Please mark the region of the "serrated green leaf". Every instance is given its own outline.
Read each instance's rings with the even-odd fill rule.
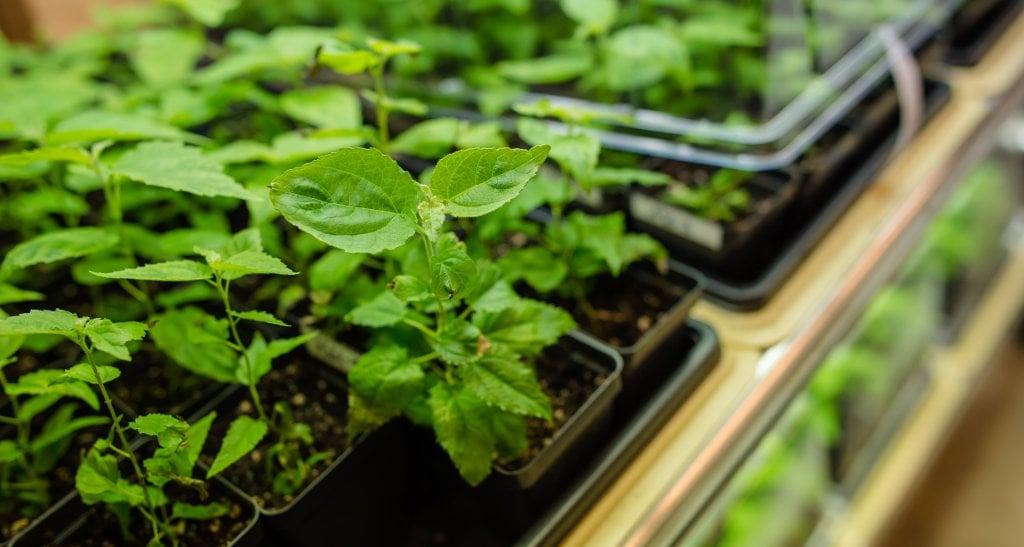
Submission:
[[[92,157],[83,149],[75,147],[44,147],[27,151],[0,155],[0,165],[5,165],[20,166],[36,162],[45,161],[52,161],[74,163],[86,165],[90,165],[92,161]]]
[[[501,148],[490,149],[486,148],[462,150],[440,159],[431,177],[430,187],[433,194],[444,201],[448,212],[457,217],[475,217],[493,211],[514,198],[536,174],[540,166],[546,159],[550,147],[541,144],[528,150]]]
[[[23,395],[59,395],[77,398],[85,402],[94,410],[99,410],[99,400],[96,394],[90,386],[84,382],[70,381],[64,378],[62,369],[41,369],[24,374],[15,382],[8,384],[7,393],[12,396]]]
[[[172,507],[171,519],[198,520],[210,520],[221,517],[228,514],[230,508],[226,505],[221,503],[215,502],[199,505],[180,502],[175,502]]]
[[[357,94],[350,89],[338,86],[323,86],[314,88],[299,88],[282,94],[280,98],[280,104],[285,113],[295,119],[317,127],[328,128],[357,129],[362,126],[362,114],[361,107]]]
[[[175,5],[184,11],[192,18],[203,25],[209,27],[217,27],[222,24],[226,15],[238,6],[241,0],[163,0],[166,2]]]
[[[61,309],[54,310],[35,310],[25,313],[0,319],[0,336],[10,336],[44,334],[53,334],[65,336],[70,338],[75,336],[80,317],[72,313]]]
[[[187,434],[189,439],[184,447],[180,447],[184,449],[184,456],[187,467],[185,475],[190,476],[195,465],[201,453],[206,441],[213,423],[217,415],[216,411],[211,411],[200,419],[189,426]]]
[[[492,430],[491,416],[492,411],[485,403],[463,386],[451,386],[442,382],[431,388],[428,402],[432,412],[434,431],[438,441],[448,454],[464,479],[471,485],[477,485],[490,474],[492,457],[496,443]]]
[[[15,268],[23,268],[40,264],[47,264],[63,260],[85,256],[113,247],[119,240],[117,235],[102,228],[92,227],[78,227],[49,232],[22,242],[12,248],[6,255],[0,268],[4,269]]]
[[[425,375],[421,365],[410,360],[404,347],[392,346],[378,346],[359,357],[349,373],[349,381],[353,390],[372,407],[382,409],[400,411],[424,390]]]
[[[396,137],[389,146],[389,151],[403,153],[426,159],[437,159],[442,157],[450,151],[454,146],[459,133],[460,121],[454,118],[438,118],[419,123],[404,131]]]
[[[527,433],[527,421],[523,416],[507,412],[495,411],[492,415],[492,427],[498,453],[503,457],[510,458],[522,455],[529,448],[529,439]]]
[[[310,288],[317,290],[333,291],[341,289],[347,285],[352,274],[357,271],[366,259],[366,255],[351,253],[336,249],[331,249],[309,267],[309,280]]]
[[[101,503],[113,504],[124,503],[134,507],[145,503],[145,494],[141,485],[131,483],[123,478],[118,467],[117,459],[112,455],[103,455],[97,450],[91,449],[80,463],[76,473],[75,484],[83,503],[90,505]]]
[[[147,329],[145,324],[137,322],[123,322],[115,323],[105,319],[91,319],[85,326],[85,333],[96,349],[111,355],[120,360],[126,361],[130,360],[130,354],[126,346],[128,342],[140,340],[145,336]]]
[[[130,428],[144,435],[156,436],[160,446],[166,448],[178,448],[187,438],[189,424],[183,420],[166,414],[154,413],[140,416],[128,424]]]
[[[414,235],[416,223],[416,207],[420,200],[420,190],[412,177],[390,158],[375,149],[354,148],[341,150],[289,171],[276,178],[271,186],[271,201],[288,221],[329,245],[354,253],[374,253],[397,247]]]
[[[187,307],[182,309],[170,311],[156,317],[156,323],[151,330],[150,336],[160,350],[170,357],[179,365],[191,371],[219,382],[236,383],[237,353],[227,345],[228,335],[227,320],[215,318],[195,307]]]
[[[258,274],[289,275],[296,275],[297,273],[286,266],[281,260],[266,253],[258,251],[247,250],[216,260],[211,260],[208,256],[208,263],[211,269],[223,272],[228,272],[236,276]]]
[[[265,436],[268,428],[265,422],[244,415],[236,418],[231,424],[219,450],[207,474],[206,479],[214,477],[236,461],[252,451],[262,440]]]
[[[407,310],[406,304],[400,300],[391,291],[383,291],[373,298],[358,305],[345,316],[347,320],[357,325],[375,328],[387,327],[398,323],[406,316]]]
[[[421,232],[428,241],[432,243],[438,240],[443,229],[446,218],[444,202],[434,196],[430,196],[427,200],[421,201],[417,208],[417,214],[420,220]]]
[[[503,273],[500,267],[490,262],[478,262],[477,274],[473,289],[466,296],[466,302],[479,312],[497,312],[514,305],[518,302],[519,298],[509,282],[502,278]]]
[[[467,388],[488,404],[512,413],[546,419],[551,419],[551,402],[541,389],[533,370],[517,356],[513,354],[489,354],[476,361],[466,363],[459,367],[460,374]]]
[[[409,275],[398,275],[391,282],[390,287],[397,298],[403,302],[419,302],[429,299],[432,295],[430,287],[428,283],[418,277]]]
[[[570,330],[576,327],[576,323],[566,311],[545,303],[523,298],[518,305],[495,313],[474,313],[473,322],[494,346],[502,345],[524,355],[534,355],[555,342]]]
[[[206,280],[211,278],[213,273],[209,266],[190,260],[176,260],[152,264],[148,264],[143,266],[110,272],[91,272],[92,274],[102,278],[176,282]]]
[[[204,156],[199,148],[175,142],[145,142],[121,156],[112,167],[113,173],[150,185],[205,196],[216,196],[233,197],[245,200],[259,200],[258,196],[250,192],[232,178],[224,173],[220,163]]]
[[[274,315],[264,311],[251,311],[239,312],[232,309],[232,315],[240,319],[241,319],[285,327],[291,326],[288,324],[275,317]]]
[[[436,245],[434,259],[432,263],[431,280],[432,290],[443,299],[452,299],[461,296],[464,291],[471,287],[477,273],[476,264],[467,254],[464,243],[460,242],[454,234],[449,232],[442,235]]]
[[[462,318],[455,318],[446,322],[443,329],[438,333],[437,337],[429,340],[431,348],[438,353],[441,359],[448,363],[458,365],[476,359],[480,349],[480,330],[475,326]]]
[[[138,114],[130,114],[99,110],[87,110],[61,121],[46,138],[51,145],[71,143],[90,143],[104,140],[121,141],[130,141],[152,139],[187,140],[197,140],[196,136],[186,133],[175,127]]]
[[[107,383],[120,377],[121,371],[116,367],[105,365],[97,365],[97,370],[99,373],[99,380],[91,365],[87,363],[80,363],[64,370],[64,377],[72,380],[85,382],[90,384]]]

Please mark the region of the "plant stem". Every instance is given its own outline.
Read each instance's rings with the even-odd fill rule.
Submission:
[[[120,423],[119,416],[113,406],[112,402],[94,358],[92,350],[84,339],[80,339],[76,341],[83,351],[96,379],[99,390],[112,421],[113,428],[130,462],[143,493],[145,503],[149,510],[148,514],[144,512],[150,522],[154,536],[154,541],[158,541],[162,536],[158,520],[154,516],[156,512],[156,508],[149,494],[147,479],[131,446],[128,442]]]
[[[230,280],[224,280],[218,271],[214,273],[215,279],[213,283],[221,297],[233,342],[238,348],[246,368],[247,376],[247,382],[251,398],[261,420],[265,422],[269,428],[276,431],[273,423],[268,417],[263,406],[255,384],[253,364],[245,348],[237,329],[237,319],[231,306],[229,295]]]
[[[439,333],[443,330],[445,321],[445,311],[443,299],[432,289],[438,307],[436,315],[436,333]],[[425,233],[422,229],[420,230],[422,242],[423,241],[429,269],[433,272],[435,259],[433,245],[431,241],[426,237]]]

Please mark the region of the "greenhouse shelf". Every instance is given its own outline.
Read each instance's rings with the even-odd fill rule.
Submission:
[[[872,297],[920,243],[927,227],[961,182],[964,174],[995,147],[1001,126],[1024,105],[1024,72],[1017,70],[1018,54],[1003,58],[1009,72],[1018,74],[1017,80],[998,95],[975,95],[958,85],[972,77],[966,72],[951,80],[954,96],[931,124],[900,152],[763,309],[744,313],[733,312],[704,299],[694,309],[693,315],[715,327],[722,341],[723,355],[744,354],[747,368],[725,389],[709,379],[706,397],[694,397],[686,412],[709,417],[678,432],[677,443],[690,443],[670,457],[652,450],[643,455],[567,539],[567,545],[668,545],[679,541],[806,383],[828,351],[836,346]],[[1018,238],[954,346],[933,352],[926,364],[931,380],[916,385],[901,411],[905,418],[889,421],[888,441],[873,446],[879,459],[862,469],[858,488],[836,488],[827,521],[815,532],[814,540],[826,545],[841,537],[845,545],[862,545],[871,540],[857,531],[877,530],[910,484],[908,469],[920,470],[931,447],[902,454],[913,443],[934,447],[969,392],[975,378],[1024,305],[1024,254]],[[958,372],[946,372],[952,362],[974,362]],[[656,495],[644,490],[654,483],[665,483]],[[1009,50],[1002,41],[989,54],[998,55]],[[978,331],[984,323],[1005,326],[984,332]],[[1018,48],[1024,45],[1024,33],[1012,37]],[[893,477],[902,473],[908,475],[895,483]],[[731,368],[724,361],[718,372]]]

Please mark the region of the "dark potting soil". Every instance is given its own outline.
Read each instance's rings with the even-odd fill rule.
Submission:
[[[588,291],[589,310],[585,309],[575,299],[551,295],[541,296],[532,291],[529,287],[516,285],[517,293],[546,301],[569,311],[581,329],[598,339],[616,348],[625,348],[636,344],[645,333],[680,300],[685,296],[687,289],[659,277],[653,277],[645,282],[630,273],[630,268],[616,277],[606,274],[593,279]]]
[[[191,503],[204,503],[215,501],[228,506],[228,513],[221,517],[206,521],[179,520],[180,532],[179,543],[184,546],[207,547],[230,545],[246,528],[255,516],[237,500],[224,494],[218,495],[214,494],[204,502],[193,493],[189,492],[183,496]],[[102,505],[89,507],[85,516],[86,522],[70,537],[61,544],[79,547],[122,547],[136,545],[147,545],[152,534],[149,522],[137,513],[133,514],[129,530],[129,538],[123,535],[116,517]]]
[[[535,363],[537,378],[542,390],[551,400],[553,418],[550,422],[537,418],[527,418],[527,432],[529,443],[527,451],[519,457],[501,463],[506,469],[513,470],[523,467],[531,461],[546,447],[551,443],[558,432],[576,412],[580,410],[590,397],[607,378],[607,376],[571,358],[571,350],[568,343],[562,342],[539,355]]]
[[[182,416],[193,411],[224,385],[190,372],[172,363],[159,360],[140,360],[120,366],[121,377],[107,385],[112,395],[137,415],[141,415],[156,412]]]
[[[301,364],[292,360],[286,366],[273,368],[261,381],[259,387],[260,398],[267,412],[271,412],[275,401],[283,401],[289,405],[295,421],[309,425],[315,446],[304,448],[304,458],[319,452],[331,451],[335,457],[345,451],[346,445],[346,432],[345,423],[347,407],[346,393],[342,387],[319,373],[317,366],[311,363]],[[276,439],[269,433],[254,450],[224,471],[222,476],[253,497],[257,504],[266,509],[280,509],[292,501],[296,495],[280,495],[270,491],[275,473],[267,473],[266,459],[268,450]],[[230,406],[220,410],[210,435],[212,439],[223,439],[231,422],[238,415],[255,416],[256,412],[249,399],[247,390],[241,390],[242,398],[229,401]],[[309,483],[320,475],[332,462],[333,457],[325,459],[311,468],[308,479]],[[203,454],[203,461],[209,465],[212,461],[212,455]]]

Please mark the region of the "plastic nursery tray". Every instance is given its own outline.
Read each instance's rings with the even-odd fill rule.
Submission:
[[[1003,34],[1024,8],[1024,0],[972,0],[964,2],[964,6],[955,14],[952,20],[950,47],[945,59],[947,63],[957,66],[974,66]]]
[[[880,144],[859,165],[839,187],[833,198],[816,215],[801,222],[785,227],[778,243],[762,260],[763,267],[741,279],[729,276],[728,272],[701,271],[707,278],[705,297],[722,306],[737,310],[752,310],[762,307],[786,280],[810,251],[868,186],[874,181],[894,150],[898,132],[898,123],[893,121],[887,136],[876,141]],[[930,118],[949,98],[949,87],[942,83],[928,81],[926,85],[926,115]],[[687,272],[697,272],[696,268],[678,260],[672,260],[672,268]]]
[[[891,57],[921,48],[938,34],[958,0],[908,0],[904,2],[864,3],[839,0],[806,4],[789,0],[764,1],[755,30],[757,47],[754,54],[767,82],[752,91],[754,97],[717,97],[714,112],[675,114],[644,105],[636,99],[641,90],[633,90],[627,99],[583,97],[561,86],[536,86],[532,91],[517,96],[515,102],[549,101],[556,105],[581,108],[604,115],[607,130],[591,130],[610,148],[673,159],[746,170],[771,170],[786,167],[826,132],[891,72]],[[409,92],[418,89],[435,108],[432,115],[466,116],[464,109],[484,106],[480,94],[459,78],[448,78],[425,90],[421,81],[408,82]],[[709,29],[693,28],[702,21],[696,18],[686,30],[696,32],[698,45],[707,44]],[[715,64],[720,71],[740,71],[737,62]],[[699,89],[681,94],[674,103],[682,103],[700,93]],[[693,3],[712,12],[713,2]],[[804,35],[796,29],[814,29],[815,37]],[[553,128],[567,130],[564,124],[552,122]],[[750,43],[741,51],[750,54]]]
[[[408,513],[395,516],[394,526],[403,527],[408,534],[406,541],[421,544],[463,544],[470,538],[473,545],[555,545],[566,535],[662,427],[717,363],[719,354],[718,338],[708,325],[690,319],[683,330],[653,358],[674,359],[679,365],[652,383],[658,387],[644,397],[631,397],[639,403],[623,406],[621,396],[614,403],[609,431],[600,440],[599,447],[586,455],[586,464],[564,471],[575,475],[564,483],[570,485],[555,496],[536,497],[531,490],[503,492],[503,496],[524,499],[498,500],[498,504],[516,507],[529,507],[527,511],[492,511],[495,500],[487,498],[486,484],[474,489],[461,484],[444,497],[447,508],[452,497],[458,498],[449,506],[459,508],[460,514],[432,514],[430,519],[419,518],[417,513],[425,510],[421,505],[413,504],[406,508]],[[425,519],[432,528],[428,530],[416,529]],[[624,385],[620,395],[641,387]],[[501,521],[497,527],[486,521],[498,517]]]

